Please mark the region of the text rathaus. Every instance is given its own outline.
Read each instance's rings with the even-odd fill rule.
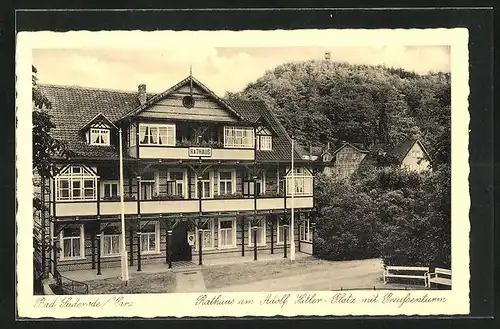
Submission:
[[[147,93],[145,84],[138,85],[138,93],[67,86],[41,85],[40,89],[53,104],[49,112],[55,125],[53,136],[62,141],[71,152],[71,157],[54,157],[52,178],[43,178],[42,195],[49,210],[42,215],[52,250],[46,261],[59,270],[94,269],[98,276],[104,268],[120,266],[121,240],[121,195],[124,199],[125,235],[128,264],[140,271],[143,264],[162,262],[171,267],[173,262],[192,261],[202,264],[204,259],[216,257],[235,257],[287,252],[292,235],[298,252],[312,253],[312,234],[314,222],[313,173],[310,164],[299,145],[292,150],[292,140],[271,110],[261,101],[226,100],[219,97],[194,77],[190,76],[163,92],[156,94]],[[123,133],[124,178],[122,191],[119,176],[119,128]],[[295,228],[289,228],[293,195]],[[293,176],[291,170],[292,156],[294,160]]]

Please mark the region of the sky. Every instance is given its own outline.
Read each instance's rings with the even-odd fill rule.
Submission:
[[[424,46],[382,45],[380,46],[366,46],[316,47],[312,46],[260,47],[204,47],[178,48],[104,47],[32,49],[33,63],[38,70],[39,83],[67,85],[136,91],[139,84],[146,83],[148,92],[162,92],[189,75],[190,65],[194,76],[218,95],[223,96],[227,91],[234,92],[243,90],[246,85],[282,63],[315,59],[323,59],[326,51],[331,53],[331,61],[346,62],[354,64],[382,65],[401,68],[423,74],[433,71],[450,72],[450,46]]]

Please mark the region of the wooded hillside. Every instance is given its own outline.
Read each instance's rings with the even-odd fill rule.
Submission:
[[[329,177],[318,175],[315,180],[315,195],[317,207],[317,228],[315,238],[315,253],[317,257],[334,260],[381,257],[385,265],[432,266],[449,267],[451,262],[451,231],[450,138],[451,100],[450,73],[436,73],[421,75],[398,69],[330,62],[325,60],[289,63],[277,67],[246,87],[242,92],[225,95],[229,98],[256,99],[265,101],[276,113],[289,133],[295,135],[298,141],[306,147],[312,144],[323,145],[327,142],[335,144],[340,140],[364,144],[367,148],[373,143],[386,143],[394,145],[408,138],[419,138],[424,144],[432,159],[432,170],[421,174],[407,171],[395,166],[377,170],[363,170],[356,172],[348,181],[336,181]]]
[[[293,133],[304,148],[311,144],[320,145],[329,142],[334,144],[338,139],[353,142],[363,143],[367,147],[372,143],[382,142],[397,143],[408,137],[419,137],[432,155],[435,151],[436,140],[446,132],[450,124],[450,73],[436,73],[420,75],[400,69],[395,69],[378,66],[354,65],[333,62],[326,60],[311,60],[313,61],[287,63],[267,72],[255,82],[251,83],[241,92],[227,94],[226,98],[257,99],[265,101],[276,113],[289,133]]]

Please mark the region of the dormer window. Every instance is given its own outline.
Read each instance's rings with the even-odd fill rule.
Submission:
[[[111,130],[118,128],[107,118],[101,113],[99,113],[82,127],[80,131],[85,134],[85,137],[88,144],[92,145],[103,146],[107,146],[111,145]]]
[[[272,150],[272,136],[270,131],[264,127],[258,127],[256,131],[257,136],[256,140],[257,146],[256,144],[257,150],[265,151],[269,151]]]
[[[262,136],[258,136],[258,149],[261,150],[272,150],[272,136],[268,135],[260,135]]]
[[[92,128],[90,130],[90,144],[93,145],[109,146],[110,144],[110,130],[108,129]]]

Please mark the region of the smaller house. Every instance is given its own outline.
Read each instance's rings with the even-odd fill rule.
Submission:
[[[394,148],[392,152],[399,161],[400,168],[412,171],[421,172],[430,169],[430,165],[431,159],[429,155],[425,149],[422,143],[417,139],[410,139],[401,143]]]
[[[387,144],[381,143],[373,145],[370,149],[370,151],[361,164],[363,166],[368,166],[383,167],[392,165],[396,165],[409,171],[422,172],[426,170],[430,170],[431,159],[423,144],[417,139],[408,139],[394,146]]]
[[[359,167],[361,163],[369,152],[369,151],[365,149],[363,145],[352,143],[344,142],[337,147],[333,153],[333,158],[334,164],[333,169],[331,174],[337,179],[346,179],[350,177]]]

